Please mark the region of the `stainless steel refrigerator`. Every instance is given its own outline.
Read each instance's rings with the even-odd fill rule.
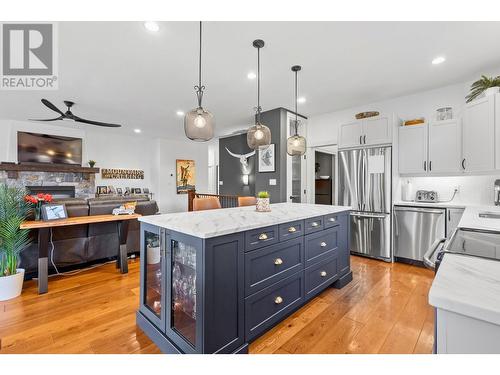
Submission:
[[[388,261],[392,261],[391,250],[391,229],[392,175],[392,148],[390,146],[347,150],[339,151],[339,204],[352,207],[351,218],[351,235],[350,249],[352,253],[382,259]]]

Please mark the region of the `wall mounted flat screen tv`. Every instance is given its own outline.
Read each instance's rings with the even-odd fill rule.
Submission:
[[[18,152],[18,163],[50,163],[59,164],[82,165],[82,139],[69,137],[25,132],[17,132]]]

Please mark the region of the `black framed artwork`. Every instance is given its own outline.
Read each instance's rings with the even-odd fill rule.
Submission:
[[[118,195],[122,195],[123,193],[123,192],[122,188],[116,188],[116,192]]]
[[[68,218],[68,216],[66,208],[64,204],[45,204],[41,206],[41,212],[42,220],[45,221],[64,219]]]

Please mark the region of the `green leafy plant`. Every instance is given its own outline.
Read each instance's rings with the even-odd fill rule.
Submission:
[[[268,192],[266,191],[260,191],[259,193],[258,191],[257,197],[260,198],[269,198],[270,196]]]
[[[29,230],[24,230],[20,229],[20,225],[27,217],[31,210],[31,205],[25,200],[26,190],[14,187],[9,187],[4,184],[0,185],[0,277],[16,274],[18,263],[19,255],[31,242],[29,235]]]
[[[88,163],[91,168],[93,168],[95,166],[96,162],[97,161],[91,160],[89,160]]]
[[[468,103],[479,97],[483,92],[489,88],[496,87],[500,87],[500,76],[494,77],[489,77],[482,75],[480,79],[474,82],[471,86],[470,93],[466,97],[466,102]]]

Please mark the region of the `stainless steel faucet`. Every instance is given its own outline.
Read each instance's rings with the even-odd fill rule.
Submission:
[[[496,179],[494,185],[494,203],[496,206],[500,206],[500,179]]]

